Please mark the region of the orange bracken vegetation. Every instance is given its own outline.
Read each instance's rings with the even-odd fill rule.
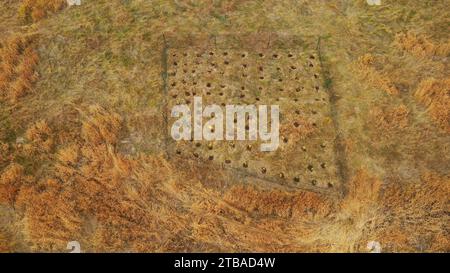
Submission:
[[[63,143],[54,136],[59,133],[57,127],[52,130],[47,121],[38,121],[25,132],[26,139],[24,145],[15,145],[15,153],[32,160],[36,158],[47,158],[50,165],[31,176],[25,175],[25,168],[17,163],[11,163],[0,175],[0,203],[24,212],[27,229],[24,233],[34,250],[48,251],[64,249],[66,242],[75,238],[82,240],[82,236],[97,250],[111,251],[125,248],[125,243],[132,249],[143,249],[144,245],[158,247],[149,243],[154,240],[158,219],[144,208],[150,203],[144,201],[151,197],[152,188],[162,174],[166,173],[165,177],[169,177],[169,170],[162,164],[162,160],[156,157],[146,156],[131,158],[118,154],[115,145],[122,129],[122,122],[117,114],[109,112],[98,106],[93,106],[81,115],[83,120],[81,128],[71,130],[78,130],[78,136],[72,139],[70,143]]]
[[[124,131],[123,120],[116,114],[97,105],[79,110],[80,127],[71,127],[75,136],[68,142],[57,137],[61,129],[54,126],[53,121],[38,121],[26,131],[24,144],[8,147],[5,151],[22,152],[21,157],[48,158],[47,165],[29,176],[25,167],[12,161],[0,174],[0,204],[21,212],[25,228],[21,233],[32,251],[63,251],[68,241],[79,240],[85,251],[227,251],[365,251],[365,245],[369,237],[381,241],[387,252],[415,246],[416,242],[408,241],[408,233],[435,236],[428,241],[432,244],[431,249],[439,250],[446,245],[444,212],[450,184],[448,179],[425,173],[422,184],[392,184],[384,185],[376,178],[363,171],[358,172],[348,183],[348,194],[340,201],[312,192],[284,192],[275,189],[269,190],[250,185],[234,185],[221,190],[206,187],[192,174],[201,171],[178,167],[161,156],[138,155],[130,156],[119,153],[118,144]],[[13,251],[12,247],[4,246],[4,251]],[[23,149],[30,149],[34,153],[23,153]]]
[[[18,12],[21,19],[28,23],[32,22],[36,22],[46,17],[51,13],[54,13],[64,8],[67,2],[63,0],[24,0],[20,6]]]
[[[0,141],[0,165],[7,161],[9,157],[9,145]]]
[[[448,199],[450,195],[450,176],[439,176],[430,172],[424,172],[421,176],[421,183],[392,183],[386,186],[380,198],[379,202],[381,206],[380,214],[384,215],[383,221],[378,221],[375,231],[382,244],[391,247],[391,251],[422,251],[427,248],[430,251],[441,251],[448,252],[450,244],[448,233],[448,224],[450,220],[448,213],[449,206]],[[421,234],[419,237],[410,235]]]
[[[380,107],[376,107],[372,109],[370,113],[371,115],[371,120],[377,129],[378,130],[387,133],[392,131],[396,129],[401,129],[407,127],[409,119],[408,120],[409,115],[409,111],[407,107],[403,104],[396,107],[388,108]]]
[[[450,52],[450,42],[436,44],[429,40],[427,37],[415,34],[411,32],[407,32],[405,33],[401,33],[397,34],[395,40],[395,44],[401,49],[410,53],[415,56],[420,57],[447,56]]]
[[[29,182],[31,178],[24,175],[24,168],[20,165],[16,163],[11,163],[3,172],[0,176],[0,203],[4,204],[13,205],[15,202],[18,193],[20,189],[23,184]]]
[[[296,194],[277,191],[265,191],[257,190],[255,187],[239,185],[240,186],[234,186],[224,194],[224,200],[236,207],[249,213],[267,217],[274,216],[285,218],[310,215],[316,215],[325,216],[331,212],[332,208],[331,204],[326,198],[316,193],[308,192],[294,193]]]
[[[6,253],[13,252],[14,250],[14,243],[8,235],[4,230],[0,229],[0,253]]]
[[[25,151],[30,154],[43,154],[51,152],[53,147],[54,143],[52,136],[53,133],[49,126],[45,120],[41,120],[32,125],[26,132],[25,134],[27,141],[29,142],[23,145],[24,152]]]
[[[433,78],[429,78],[422,81],[419,85],[415,93],[415,99],[424,105],[431,116],[442,129],[450,133],[450,78],[439,80]]]
[[[33,37],[17,35],[10,38],[4,43],[0,49],[0,58],[1,62],[0,67],[0,99],[7,100],[14,104],[20,98],[31,92],[33,84],[36,82],[37,78],[36,68],[39,58],[36,51],[33,48]]]
[[[118,140],[118,134],[120,131],[122,125],[122,121],[119,115],[115,113],[109,113],[99,106],[91,106],[89,109],[90,116],[88,120],[83,123],[82,130],[82,135],[85,140],[90,143],[99,144],[105,142],[110,145],[116,144]]]
[[[391,95],[398,95],[399,91],[393,83],[388,76],[381,72],[380,72],[374,67],[375,63],[375,57],[370,54],[366,54],[360,57],[359,57],[356,63],[356,67],[354,68],[355,72],[359,74],[362,78],[375,88],[379,88]]]
[[[67,143],[56,137],[60,132],[52,126],[52,122],[38,121],[25,132],[26,139],[23,145],[14,145],[15,153],[21,153],[21,157],[46,158],[49,165],[29,176],[22,165],[13,162],[1,173],[0,194],[0,204],[10,206],[23,213],[26,229],[22,232],[33,251],[62,251],[69,240],[79,240],[85,248],[98,251],[174,251],[191,247],[198,250],[199,244],[203,244],[205,249],[218,250],[232,249],[234,244],[229,238],[222,238],[223,228],[227,229],[231,236],[240,236],[249,245],[256,244],[256,249],[264,250],[279,239],[267,239],[271,229],[276,227],[278,222],[272,222],[273,216],[277,219],[308,218],[317,215],[324,217],[331,212],[331,203],[316,193],[285,193],[278,191],[265,191],[250,187],[232,187],[223,194],[204,187],[193,178],[190,171],[184,173],[160,156],[137,155],[132,157],[117,152],[117,144],[124,129],[122,120],[118,115],[98,106],[91,106],[86,111],[80,110],[81,126],[71,128],[79,133]],[[254,214],[262,220],[257,222],[256,227],[262,235],[245,237],[249,227],[244,223]],[[192,201],[186,196],[196,196]],[[222,244],[216,245],[218,240],[223,240]]]
[[[355,174],[348,184],[348,194],[341,203],[336,215],[336,220],[331,224],[331,230],[336,233],[331,235],[333,241],[338,243],[340,239],[344,240],[344,245],[355,244],[351,251],[364,251],[369,238],[380,242],[384,252],[415,251],[449,251],[448,224],[450,220],[448,213],[448,197],[450,193],[450,176],[442,176],[426,171],[421,173],[421,183],[410,183],[406,181],[391,180],[387,183],[369,175],[366,171],[362,170]],[[412,236],[419,233],[421,236]]]
[[[259,252],[366,251],[367,241],[380,241],[384,252],[395,251],[435,251],[450,252],[449,221],[450,176],[424,169],[422,159],[413,162],[420,174],[417,181],[409,181],[384,171],[376,155],[371,155],[365,144],[366,140],[376,143],[372,136],[353,134],[360,124],[341,127],[348,155],[349,179],[345,181],[346,195],[336,198],[306,191],[290,191],[269,187],[250,178],[226,173],[220,168],[199,167],[194,162],[170,160],[147,149],[145,141],[136,141],[127,130],[135,132],[138,127],[132,119],[138,117],[147,122],[146,113],[134,108],[120,107],[125,97],[115,97],[109,106],[124,113],[124,118],[113,110],[97,105],[86,107],[92,97],[76,92],[64,93],[64,103],[55,102],[50,111],[33,107],[40,104],[39,98],[30,105],[25,97],[33,95],[39,57],[35,49],[36,41],[33,37],[16,34],[0,44],[0,104],[25,103],[11,117],[14,128],[10,130],[8,118],[0,127],[0,252],[29,251],[49,251],[64,252],[68,241],[79,240],[83,251],[204,252]],[[393,95],[401,93],[397,86],[410,86],[408,80],[395,78],[403,72],[392,69],[406,64],[380,60],[383,55],[365,54],[352,64],[352,70],[374,89]],[[431,117],[445,130],[450,131],[449,79],[426,79],[420,83],[414,98],[426,108]],[[391,104],[373,108],[369,116],[370,125],[380,129],[374,137],[407,127],[413,129],[416,111],[410,112],[404,104]],[[116,35],[124,36],[121,22],[132,23],[138,16],[120,2],[91,1],[90,9],[121,8],[120,13],[110,12],[93,15],[118,17],[112,27],[98,33],[98,38],[88,42],[93,50],[102,36],[109,37],[114,55],[128,52]],[[450,51],[450,44],[434,42],[427,37],[409,33],[397,35],[395,42],[399,49],[418,57],[446,57]],[[240,5],[241,0],[210,2],[193,9],[189,4],[176,3],[188,11],[185,17],[202,14],[213,15],[233,12],[232,23],[241,24],[239,14],[256,15],[254,5]],[[19,16],[26,23],[37,22],[64,8],[66,0],[10,0],[20,5]],[[330,60],[336,64],[336,90],[342,97],[338,106],[344,117],[360,104],[342,89],[339,65],[344,64],[339,58],[346,44],[338,41],[329,43]],[[90,22],[92,13],[70,13],[48,24],[54,26],[62,22],[75,22],[67,29],[47,31],[45,24],[35,26],[49,38],[68,32],[81,22]],[[332,15],[332,21],[322,20],[317,31],[327,30],[335,37],[343,36],[338,29],[352,32],[361,28],[345,18]],[[313,136],[315,128],[311,121],[299,119],[297,127],[290,125],[280,127],[282,136],[293,139]],[[298,10],[314,19],[327,19],[330,12],[309,2]],[[289,19],[283,11],[295,16],[281,1],[275,10],[286,26],[286,34],[298,32],[288,28]],[[135,32],[141,28],[133,28],[125,34],[139,41],[141,36],[149,41],[157,31]],[[159,100],[149,92],[152,104],[142,101],[143,106],[159,111]],[[35,113],[32,124],[15,120],[22,113]],[[362,33],[353,36],[355,45],[376,36]],[[170,26],[180,22],[177,14],[165,17]],[[125,141],[143,153],[128,153],[124,147]],[[366,162],[358,162],[359,170],[353,167],[359,153],[368,157]],[[387,60],[396,58],[388,48],[380,47]],[[50,42],[42,45],[44,52],[57,45]],[[147,132],[140,131],[135,138],[148,138]],[[445,67],[445,58],[432,58],[433,64],[442,61]],[[224,24],[210,24],[215,32],[224,32],[216,27]],[[51,75],[43,75],[43,89]],[[72,62],[57,62],[63,69]],[[426,28],[440,26],[439,22],[427,24]],[[155,8],[151,5],[144,4],[142,10]],[[112,77],[123,71],[115,70],[110,73]],[[421,79],[422,74],[410,74],[416,79]],[[9,210],[14,217],[2,217]],[[386,24],[386,31],[392,33],[393,29]],[[347,5],[348,11],[352,12],[352,5]],[[36,31],[34,27],[21,30]],[[247,16],[250,21],[259,17]],[[299,145],[290,140],[288,145]],[[361,106],[370,101],[361,100]],[[10,111],[8,106],[2,117]],[[109,66],[101,66],[108,72]],[[132,93],[125,98],[134,98]]]

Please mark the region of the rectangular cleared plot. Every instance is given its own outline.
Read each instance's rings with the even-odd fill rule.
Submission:
[[[280,105],[280,144],[277,150],[272,152],[260,152],[261,140],[229,141],[176,141],[169,137],[168,151],[172,156],[194,161],[200,164],[218,164],[232,171],[238,172],[291,188],[315,190],[322,192],[335,192],[340,190],[341,186],[338,176],[334,143],[336,135],[330,112],[329,96],[322,83],[320,63],[315,49],[275,46],[262,49],[241,49],[226,45],[222,49],[215,46],[171,46],[166,51],[167,72],[166,85],[168,125],[168,136],[172,125],[177,119],[170,116],[171,107],[180,104],[188,104],[193,111],[194,96],[202,97],[203,107],[214,104],[221,106],[225,114],[225,105]],[[203,124],[210,119],[203,118]]]

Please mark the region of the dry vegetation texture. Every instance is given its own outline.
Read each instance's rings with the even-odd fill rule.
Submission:
[[[0,58],[1,62],[0,71],[0,99],[8,100],[12,103],[18,102],[16,101],[31,92],[33,84],[37,81],[37,75],[35,69],[38,62],[39,58],[36,52],[33,48],[33,37],[18,35],[10,38],[3,44],[1,45],[0,52]]]
[[[377,107],[372,109],[371,112],[372,117],[370,121],[374,123],[378,129],[385,132],[389,132],[398,129],[404,128],[408,126],[408,118],[409,112],[408,108],[404,105],[400,105],[400,106],[389,109]]]
[[[428,112],[438,125],[444,130],[450,133],[450,78],[439,80],[432,78],[423,80],[419,85],[415,93],[415,99],[425,106]]]
[[[449,228],[448,224],[450,220],[448,213],[449,207],[450,177],[440,177],[430,173],[424,173],[420,178],[420,183],[414,184],[392,184],[385,189],[380,203],[384,204],[381,213],[385,213],[385,218],[377,224],[376,228],[378,236],[382,237],[384,242],[395,250],[414,251],[416,250],[423,251],[430,248],[434,251],[448,251],[449,237]],[[420,234],[420,236],[408,236],[411,234]]]
[[[85,252],[239,251],[254,252],[270,251],[365,252],[368,241],[380,241],[383,252],[449,252],[450,144],[448,58],[449,1],[391,1],[379,7],[370,7],[363,1],[200,1],[196,2],[119,0],[84,1],[82,6],[63,10],[64,1],[6,0],[0,10],[1,33],[0,64],[0,252],[37,251],[65,252],[68,241],[78,240]],[[250,178],[234,175],[219,168],[199,166],[190,161],[179,161],[165,158],[161,86],[161,32],[227,34],[236,29],[251,33],[256,31],[322,36],[322,60],[331,76],[326,85],[336,93],[336,117],[345,147],[348,169],[345,179],[346,193],[338,197],[303,191],[287,191],[282,186],[275,188]],[[283,133],[308,138],[315,129],[303,120],[301,130]],[[30,25],[17,27],[18,17]]]
[[[408,32],[406,33],[400,33],[396,35],[396,41],[395,39],[396,44],[399,48],[419,57],[448,56],[450,53],[450,41],[442,44],[438,44],[434,43],[428,38],[422,35],[415,34]]]
[[[370,54],[366,54],[360,57],[359,57],[355,67],[356,72],[360,74],[361,78],[374,88],[380,89],[391,95],[398,95],[399,91],[394,84],[389,78],[389,76],[382,73],[378,71],[375,67],[375,57]]]
[[[23,21],[28,22],[36,22],[64,8],[66,4],[66,0],[24,0],[21,4],[18,11],[18,15]]]

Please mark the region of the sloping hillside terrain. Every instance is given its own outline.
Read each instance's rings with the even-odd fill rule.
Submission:
[[[82,0],[81,6],[68,7],[63,0],[0,0],[0,252],[65,252],[68,241],[79,241],[83,252],[265,252],[367,252],[367,242],[379,241],[383,252],[450,252],[450,119],[449,36],[450,0],[383,0],[381,6],[368,6],[365,0],[192,1],[136,0]],[[314,190],[315,184],[294,189],[231,170],[219,164],[198,164],[198,160],[174,156],[168,151],[166,109],[169,94],[165,93],[165,73],[171,69],[164,52],[173,37],[231,37],[251,34],[261,40],[291,37],[312,37],[313,41],[307,49],[318,53],[312,57],[320,68],[316,76],[330,103],[329,124],[335,144],[339,183],[329,192]],[[301,149],[313,156],[301,143],[315,127],[305,120],[302,132],[285,129],[281,120],[281,131],[284,137],[280,149]],[[277,173],[282,179],[293,170],[287,168],[282,175]],[[291,153],[288,165],[298,159]],[[305,166],[304,172],[313,172],[313,166]],[[283,168],[283,156],[275,161]]]

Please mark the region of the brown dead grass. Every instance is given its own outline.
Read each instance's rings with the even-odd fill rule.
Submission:
[[[98,250],[111,251],[124,248],[126,243],[131,241],[130,249],[143,249],[141,245],[151,245],[149,240],[155,240],[154,232],[157,220],[144,208],[154,185],[158,181],[157,177],[165,172],[168,176],[169,171],[159,158],[149,157],[128,158],[115,152],[115,144],[122,129],[122,123],[118,115],[107,111],[96,104],[80,114],[83,118],[82,127],[71,143],[53,142],[53,135],[57,134],[46,121],[40,121],[31,126],[26,133],[27,142],[22,148],[16,147],[16,153],[31,160],[43,154],[42,158],[55,159],[53,165],[45,175],[25,176],[24,167],[16,163],[12,163],[0,175],[0,203],[14,207],[24,212],[27,229],[25,233],[35,251],[52,251],[64,249],[67,241],[84,235],[92,247]],[[56,152],[52,149],[53,145],[60,147]],[[92,227],[90,221],[97,223]],[[24,148],[27,152],[23,153]]]
[[[15,147],[15,152],[32,159],[43,154],[53,162],[44,175],[25,176],[25,168],[17,163],[13,163],[2,172],[0,192],[2,197],[0,203],[23,211],[27,229],[23,231],[32,251],[55,251],[63,249],[69,240],[80,240],[86,250],[109,251],[125,250],[136,251],[173,251],[184,249],[194,242],[192,249],[216,250],[236,249],[232,238],[240,237],[244,241],[240,247],[245,249],[251,246],[262,251],[282,240],[289,241],[287,234],[279,238],[267,239],[269,234],[280,227],[280,219],[306,219],[323,218],[330,214],[333,206],[328,200],[315,193],[300,193],[292,194],[275,191],[260,190],[254,187],[233,186],[225,194],[203,187],[189,172],[184,174],[161,157],[139,155],[131,158],[118,153],[116,147],[121,134],[124,129],[121,117],[96,105],[80,111],[78,116],[82,121],[77,134],[69,143],[60,141],[53,136],[59,133],[48,121],[38,121],[26,131],[26,142],[23,147],[29,145],[36,149],[51,139],[54,149],[41,149],[34,153],[21,153],[23,148]],[[248,234],[249,222],[252,218],[259,219],[254,224],[255,235]],[[181,212],[181,206],[192,207],[189,211]],[[198,196],[193,201],[187,196]],[[224,229],[229,235],[223,237]],[[176,237],[181,233],[183,238]]]
[[[102,143],[106,141],[107,144],[113,145],[117,143],[118,137],[118,132],[120,131],[122,122],[120,116],[114,113],[113,114],[109,113],[99,106],[91,106],[89,109],[89,119],[84,122],[82,126],[82,135],[84,139],[88,142],[98,144]]]
[[[49,14],[58,12],[66,6],[66,1],[62,0],[23,0],[23,1],[19,8],[18,15],[20,19],[27,23],[36,22],[50,15]]]
[[[302,192],[290,193],[277,190],[269,190],[247,185],[232,185],[224,193],[204,186],[191,174],[200,170],[187,170],[180,172],[179,167],[171,164],[161,157],[140,155],[131,157],[118,153],[116,147],[124,128],[123,123],[117,114],[96,105],[79,112],[78,118],[82,121],[77,133],[70,143],[60,141],[53,137],[59,131],[52,128],[52,123],[40,121],[31,126],[26,133],[27,141],[38,144],[54,138],[55,149],[39,151],[54,161],[45,175],[26,176],[24,167],[17,163],[12,163],[2,172],[0,180],[0,203],[23,211],[26,228],[23,232],[33,251],[61,251],[70,240],[79,240],[86,251],[178,251],[183,250],[226,251],[364,251],[368,238],[380,241],[386,251],[398,251],[415,250],[417,242],[408,238],[408,233],[434,234],[427,242],[433,250],[441,251],[446,249],[445,223],[442,219],[449,192],[449,180],[432,174],[423,174],[423,184],[395,184],[383,185],[379,179],[362,170],[356,173],[348,183],[348,193],[343,200],[334,203],[328,198],[312,192]]]
[[[0,165],[7,161],[9,158],[9,144],[5,143],[4,143],[0,141]]]
[[[395,38],[395,42],[396,46],[402,50],[406,51],[415,56],[423,58],[424,57],[442,56],[444,57],[450,55],[450,42],[442,43],[436,43],[432,42],[429,38],[423,35],[416,34],[412,32],[398,33]]]
[[[379,212],[384,215],[383,220],[377,225],[376,230],[377,235],[381,243],[389,247],[391,251],[422,251],[427,248],[430,251],[443,251],[448,252],[450,248],[448,237],[448,224],[450,220],[448,213],[449,206],[448,197],[450,194],[450,177],[440,176],[430,172],[424,172],[421,177],[421,183],[393,183],[388,185],[384,190],[380,200],[380,204],[383,209]],[[411,236],[411,234],[420,234],[420,236]]]
[[[388,185],[364,170],[359,170],[350,180],[348,186],[348,194],[339,205],[332,221],[323,223],[319,232],[315,234],[325,243],[333,245],[327,251],[367,251],[366,247],[367,241],[374,240],[381,243],[383,252],[401,252],[434,251],[445,252],[449,251],[448,229],[447,225],[450,219],[448,215],[448,197],[450,193],[450,176],[440,176],[428,171],[423,172],[421,176],[421,183],[411,183],[407,181],[392,180]]]
[[[415,93],[416,100],[426,107],[428,112],[439,127],[448,132],[450,132],[450,78],[440,80],[432,78],[429,78],[422,81],[419,85]]]
[[[0,229],[0,253],[8,253],[13,252],[15,248],[14,243],[5,231]]]
[[[273,191],[262,191],[250,186],[234,186],[224,194],[224,201],[229,203],[236,207],[249,213],[261,216],[268,217],[272,216],[286,218],[296,217],[308,215],[325,216],[331,212],[331,205],[327,199],[317,193],[307,192],[303,192],[295,194],[291,194],[275,190]]]
[[[335,216],[335,220],[328,223],[329,227],[323,230],[323,236],[328,240],[330,244],[335,245],[331,251],[357,251],[362,252],[366,251],[365,244],[368,240],[367,233],[371,229],[373,221],[378,217],[383,216],[379,214],[379,206],[378,201],[382,187],[382,181],[365,170],[359,170],[349,179],[347,187],[348,193],[339,205],[339,209]]]
[[[376,60],[374,56],[370,54],[366,54],[360,57],[359,57],[354,68],[355,72],[359,74],[363,80],[368,82],[372,87],[380,89],[391,95],[398,95],[399,91],[389,77],[389,76],[381,72],[375,68],[375,64]]]
[[[20,165],[15,163],[11,163],[3,172],[0,176],[0,203],[7,204],[11,206],[15,203],[16,198],[21,186],[30,180],[30,178],[25,176],[24,172],[24,168]]]
[[[378,130],[387,133],[391,132],[398,129],[402,129],[408,126],[409,120],[409,111],[407,107],[403,104],[396,107],[387,108],[385,107],[376,107],[371,110],[370,115],[370,122],[372,122]]]
[[[52,137],[53,133],[49,126],[45,120],[41,120],[32,125],[26,132],[25,135],[28,142],[23,146],[23,150],[27,153],[32,154],[41,154],[50,153],[52,150],[54,145],[54,141]]]
[[[382,185],[381,181],[364,170],[359,170],[351,179],[349,182],[347,190],[348,190],[347,196],[341,204],[341,208],[345,211],[356,210],[355,215],[359,214],[362,209],[366,210],[375,205],[379,196]]]
[[[34,36],[14,35],[6,41],[0,51],[1,66],[0,67],[0,99],[7,100],[12,104],[16,103],[19,99],[32,92],[32,88],[37,79],[36,67],[39,60],[37,53],[33,47]]]
[[[333,205],[330,200],[312,193],[293,193],[264,189],[254,186],[235,186],[210,188],[208,183],[217,182],[221,175],[210,170],[201,172],[197,169],[168,162],[162,156],[138,154],[132,157],[119,152],[118,145],[127,126],[126,121],[114,112],[115,107],[85,106],[84,101],[76,108],[64,109],[48,118],[50,111],[36,117],[31,124],[24,124],[25,140],[23,144],[1,138],[6,142],[0,144],[0,204],[14,208],[24,227],[17,232],[25,237],[28,251],[64,251],[68,241],[79,240],[84,251],[346,251],[364,251],[368,239],[382,242],[383,251],[449,251],[448,220],[449,178],[429,172],[422,173],[421,184],[407,181],[386,181],[365,170],[357,171],[346,184],[349,190],[345,198]],[[0,82],[2,98],[17,100],[31,92],[35,69],[32,64],[38,61],[30,46],[30,53],[24,54],[23,46],[15,47],[13,42],[1,56]],[[381,89],[390,94],[397,94],[398,90],[371,54],[359,59],[358,73],[373,87]],[[409,112],[401,106],[391,108],[382,106],[372,112],[377,125],[386,128],[408,125]],[[258,9],[250,3],[248,11],[242,5],[222,6],[217,10],[235,12],[230,21],[236,26],[249,25],[261,19]],[[436,111],[441,92],[419,92],[418,100],[426,106],[430,113],[446,113],[444,108]],[[17,250],[8,233],[0,229],[0,252]],[[24,8],[25,20],[33,21],[48,15],[48,11],[33,12]],[[355,143],[353,153],[358,153],[359,136],[348,135],[348,143]],[[294,12],[287,3],[281,1],[276,10]],[[442,85],[432,84],[422,90],[441,90]],[[272,3],[267,3],[267,14],[274,18]],[[275,16],[288,26],[286,13]],[[251,12],[245,18],[237,13],[250,11],[258,11],[253,18]],[[23,55],[28,55],[31,64],[23,65]],[[214,11],[214,4],[197,8]],[[93,8],[106,7],[100,2],[91,4]],[[145,122],[146,128],[159,126]],[[333,15],[333,22],[339,22],[340,18]],[[293,24],[298,24],[297,16],[293,16]],[[22,84],[14,82],[22,75]],[[151,9],[162,8],[151,3]],[[0,135],[7,135],[1,126]],[[350,100],[343,94],[342,102]],[[38,3],[38,1],[24,1],[24,3]],[[103,67],[104,71],[111,71],[110,67]],[[162,7],[172,8],[167,2]],[[185,27],[192,29],[191,22]],[[121,103],[124,98],[115,98]],[[119,44],[110,43],[113,48]],[[343,36],[341,32],[333,36]],[[224,176],[223,180],[232,179]]]

